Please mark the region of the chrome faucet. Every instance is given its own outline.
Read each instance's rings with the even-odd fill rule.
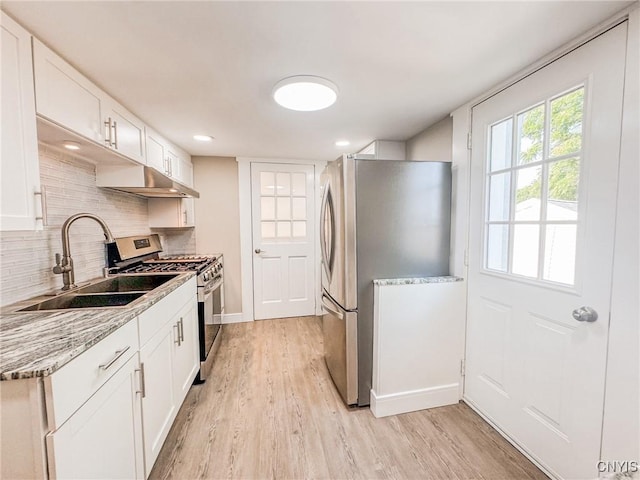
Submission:
[[[104,234],[106,243],[110,243],[114,241],[111,231],[103,220],[99,217],[93,214],[87,213],[78,213],[68,218],[62,226],[62,237],[63,255],[57,254],[55,256],[56,265],[52,269],[54,274],[63,274],[63,285],[62,290],[69,290],[77,287],[75,283],[73,262],[70,251],[69,230],[72,223],[81,218],[89,218],[95,220],[102,227]]]

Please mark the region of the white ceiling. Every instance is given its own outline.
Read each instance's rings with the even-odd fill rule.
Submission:
[[[222,2],[200,1],[44,2],[2,1],[2,8],[86,75],[153,127],[193,155],[274,157],[331,160],[344,151],[356,151],[375,139],[406,140],[458,107],[631,3],[618,1],[470,2]],[[287,111],[271,100],[272,86],[282,78],[297,74],[318,75],[332,80],[341,89],[337,103],[320,112]],[[217,139],[207,145],[192,140],[194,133],[210,134]],[[341,138],[351,140],[352,146],[338,150],[333,143]]]

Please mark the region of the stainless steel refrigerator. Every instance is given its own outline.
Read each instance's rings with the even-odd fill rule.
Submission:
[[[364,159],[346,155],[328,164],[322,175],[322,192],[320,240],[322,259],[322,318],[325,361],[336,387],[347,405],[369,405],[372,377],[373,345],[373,279],[403,278],[449,275],[451,188],[451,170],[449,162],[426,162]]]

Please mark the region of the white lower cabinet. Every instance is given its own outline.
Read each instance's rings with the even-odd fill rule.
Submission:
[[[142,430],[138,383],[138,359],[136,354],[123,366],[78,410],[57,430],[48,434],[46,439],[50,478],[58,479],[143,479],[144,475],[141,434]]]
[[[198,371],[199,365],[199,351],[198,334],[197,311],[196,304],[188,303],[181,311],[176,318],[174,330],[173,357],[173,373],[174,395],[176,404],[181,405],[185,398],[192,384],[194,378]],[[175,341],[176,337],[180,341]]]
[[[151,338],[140,350],[140,360],[144,378],[144,386],[142,400],[142,409],[144,430],[144,455],[148,475],[163,445],[179,409],[187,393],[199,368],[197,310],[195,302],[189,301],[182,309]]]
[[[3,381],[0,390],[0,448],[2,455],[0,478],[77,479],[144,479],[148,477],[170,429],[198,370],[199,362],[196,281],[195,276],[48,377]]]
[[[175,399],[172,362],[173,340],[173,334],[171,326],[167,325],[159,332],[145,345],[140,349],[140,357],[141,367],[144,374],[144,392],[142,400],[144,435],[144,455],[148,475],[157,457],[170,429],[177,410]]]

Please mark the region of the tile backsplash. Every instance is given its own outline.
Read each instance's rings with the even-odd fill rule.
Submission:
[[[45,228],[41,231],[0,232],[0,304],[5,305],[57,289],[63,285],[61,275],[52,274],[55,253],[62,253],[61,226],[69,216],[81,212],[93,213],[104,219],[115,237],[149,233],[147,199],[130,194],[96,187],[95,165],[40,145],[40,172],[45,204]],[[104,238],[100,225],[89,219],[79,219],[70,228],[70,247],[74,262],[76,282],[83,282],[100,276],[104,265]],[[165,253],[193,253],[195,249],[195,234],[193,229],[170,231],[154,231],[160,234]]]

